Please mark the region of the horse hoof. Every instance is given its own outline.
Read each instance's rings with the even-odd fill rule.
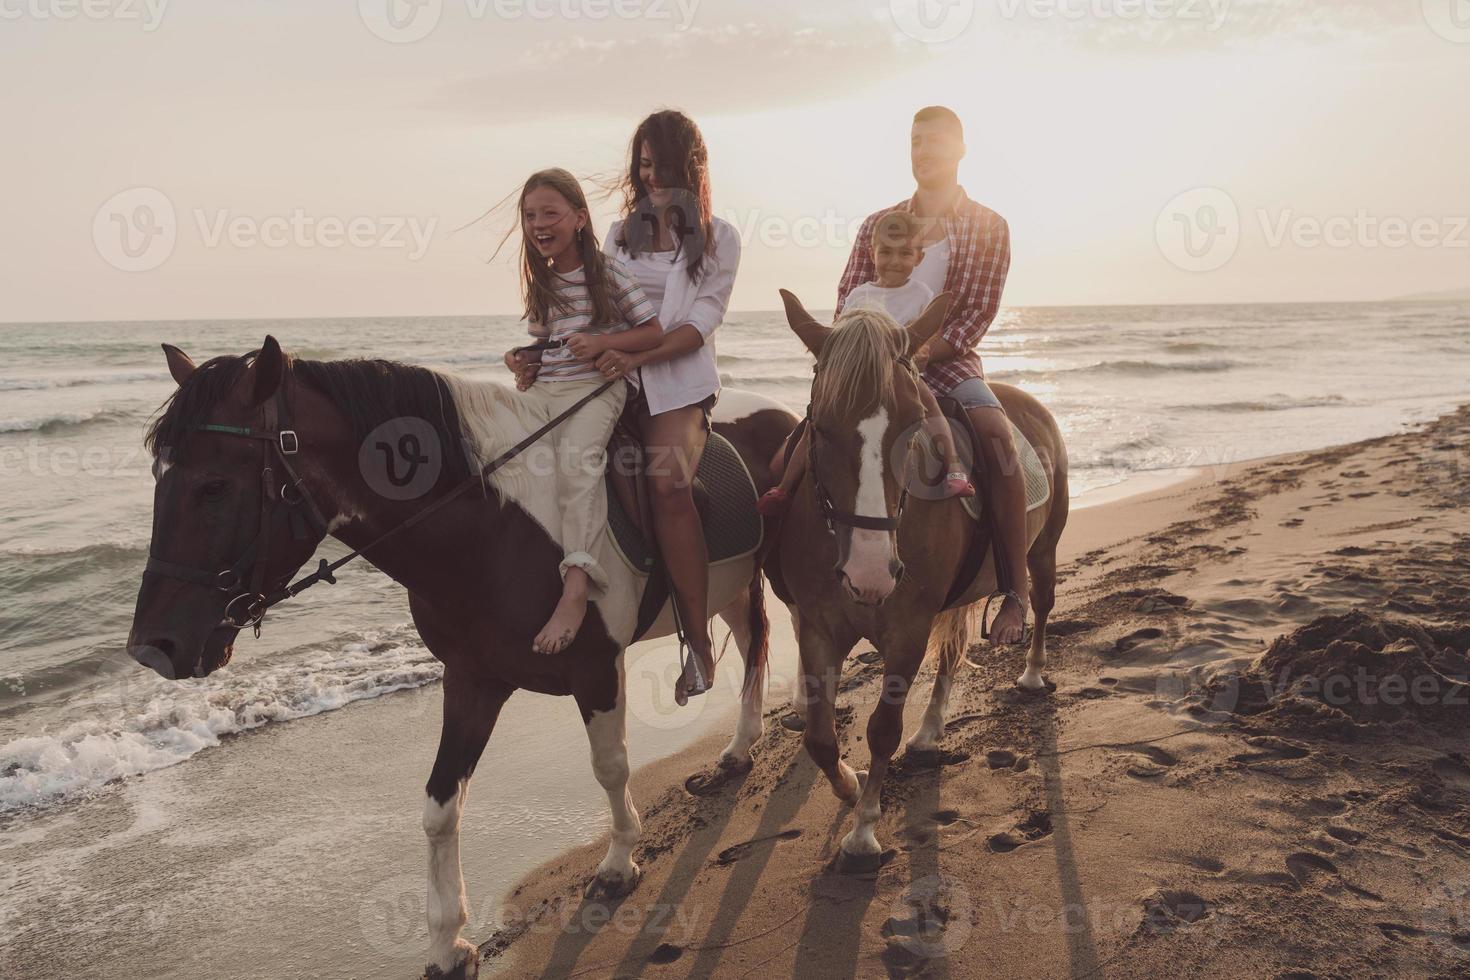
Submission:
[[[1030,694],[1037,694],[1055,691],[1056,687],[1054,683],[1045,680],[1039,673],[1034,675],[1023,673],[1014,684],[1020,691]]]
[[[782,716],[779,723],[785,729],[792,732],[800,733],[805,731],[806,724],[804,718],[800,715],[793,711]]]
[[[870,876],[876,874],[892,855],[881,850],[870,854],[855,854],[839,849],[835,864],[836,870],[843,875],[860,876]]]
[[[752,755],[748,752],[720,756],[718,766],[721,772],[732,774],[742,774],[750,771],[753,767],[753,759]]]
[[[583,897],[590,900],[613,900],[625,897],[635,889],[641,879],[642,870],[635,865],[631,873],[619,874],[598,875],[588,884]]]
[[[478,948],[462,939],[456,940],[454,953],[457,961],[453,967],[446,971],[431,963],[425,970],[423,976],[425,980],[476,980],[479,974],[480,957]]]

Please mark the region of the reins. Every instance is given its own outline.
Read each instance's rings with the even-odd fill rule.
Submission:
[[[243,581],[246,567],[251,569],[248,588],[233,595],[227,602],[221,625],[237,629],[252,627],[258,638],[265,611],[322,581],[336,585],[335,573],[369,550],[428,519],[483,482],[616,383],[617,378],[604,383],[469,477],[433,504],[385,532],[371,542],[332,562],[320,558],[317,571],[270,593],[263,592],[270,534],[279,502],[287,505],[293,533],[298,540],[306,538],[297,508],[306,506],[308,518],[317,531],[325,535],[328,526],[289,459],[300,452],[300,438],[289,426],[284,386],[262,407],[264,424],[261,429],[214,424],[189,425],[188,431],[207,432],[262,441],[262,489],[260,522],[256,537],[234,565],[215,573],[161,560],[150,553],[145,572],[233,593]],[[288,478],[276,493],[271,458],[273,450]],[[241,600],[247,600],[243,618],[232,611]]]

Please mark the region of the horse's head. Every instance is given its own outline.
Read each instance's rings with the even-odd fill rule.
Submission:
[[[268,337],[259,352],[216,358],[197,368],[183,350],[164,344],[169,371],[179,386],[148,433],[147,443],[154,454],[155,495],[150,557],[137,602],[127,649],[136,660],[170,679],[206,675],[228,662],[238,630],[258,623],[263,596],[280,587],[310,557],[323,535],[319,516],[303,495],[292,463],[299,441],[286,416],[282,386],[291,368],[275,339]]]
[[[835,570],[849,595],[861,605],[879,606],[895,589],[904,569],[897,553],[897,530],[906,496],[910,444],[924,417],[919,385],[924,384],[912,367],[911,356],[939,331],[949,307],[950,294],[940,295],[906,331],[882,311],[859,309],[844,313],[830,329],[820,325],[791,293],[781,291],[791,328],[818,359],[812,391],[809,473],[821,512],[836,536],[838,557]]]

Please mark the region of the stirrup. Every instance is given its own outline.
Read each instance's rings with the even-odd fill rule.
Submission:
[[[981,615],[981,638],[988,641],[990,637],[990,619],[989,614],[991,605],[997,597],[1001,598],[1003,606],[1005,598],[1014,599],[1021,610],[1021,637],[1017,642],[1024,642],[1027,624],[1027,614],[1026,605],[1019,594],[1012,590],[1006,590],[993,593],[986,599]]]
[[[686,700],[705,694],[712,688],[711,680],[704,676],[698,657],[693,654],[692,646],[683,641],[682,635],[680,641],[680,664],[681,668],[680,679],[682,679],[692,666],[694,679],[694,683],[684,691]]]

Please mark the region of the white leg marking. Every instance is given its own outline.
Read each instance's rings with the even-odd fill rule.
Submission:
[[[842,851],[848,854],[868,856],[880,853],[881,847],[876,836],[876,827],[881,814],[881,806],[878,793],[869,789],[877,787],[868,779],[868,772],[855,773],[858,783],[858,796],[855,807],[855,822],[853,830],[846,835],[840,845]]]
[[[763,672],[742,695],[741,708],[732,740],[721,753],[721,766],[743,768],[751,763],[751,749],[763,734],[764,727],[762,715],[765,686],[765,677]],[[743,592],[719,615],[731,631],[744,663],[748,664],[751,656],[750,604],[748,594]]]
[[[477,953],[476,948],[459,937],[468,919],[460,860],[459,831],[467,781],[461,780],[455,794],[442,805],[431,796],[426,797],[423,824],[429,847],[427,909],[430,945],[430,962],[446,973]]]
[[[641,830],[641,823],[627,786],[630,770],[626,746],[625,722],[626,704],[623,671],[623,654],[618,654],[619,691],[615,705],[611,710],[594,714],[586,725],[591,751],[594,774],[607,793],[613,820],[609,849],[597,872],[598,880],[604,884],[630,885],[639,873],[638,866],[631,860],[631,854]]]
[[[933,690],[918,730],[908,742],[908,749],[912,751],[925,752],[936,751],[944,732],[946,711],[952,684],[952,677],[939,673],[935,678]]]

